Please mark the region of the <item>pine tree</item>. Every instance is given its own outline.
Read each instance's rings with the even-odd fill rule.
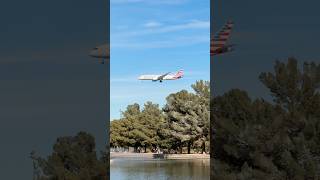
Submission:
[[[179,145],[180,153],[182,153],[182,147],[187,146],[188,150],[188,154],[191,153],[192,146],[201,144],[203,153],[205,150],[205,145],[208,140],[209,130],[209,98],[210,94],[209,87],[209,82],[199,81],[192,86],[196,93],[197,94],[190,93],[185,90],[175,93],[170,95],[166,98],[167,102],[163,110],[165,113],[165,117],[167,121],[168,134],[170,135],[175,143],[173,144]]]
[[[319,105],[320,101],[319,96],[320,66],[314,63],[304,63],[301,71],[295,58],[289,58],[287,63],[276,62],[275,67],[275,72],[261,73],[260,78],[261,82],[269,89],[274,100],[273,104],[261,99],[252,100],[246,92],[236,89],[230,91],[221,96],[214,97],[212,101],[212,110],[214,115],[212,117],[212,154],[213,156],[212,177],[219,179],[313,179],[319,179],[319,170],[320,164],[319,157],[319,132],[320,128],[319,109]]]
[[[79,132],[76,136],[70,136],[62,137],[58,138],[56,142],[53,147],[53,153],[46,159],[39,157],[32,157],[34,161],[38,164],[41,171],[43,173],[40,179],[46,179],[51,180],[55,179],[84,180],[98,180],[107,179],[108,175],[109,161],[105,159],[98,159],[95,149],[95,144],[93,136],[87,133],[83,132]]]

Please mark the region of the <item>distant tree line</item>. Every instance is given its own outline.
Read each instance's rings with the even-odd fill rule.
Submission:
[[[163,108],[160,108],[158,104],[154,104],[151,102],[145,102],[143,109],[137,103],[127,106],[126,110],[122,112],[122,118],[111,121],[110,132],[110,147],[133,147],[136,152],[141,148],[145,153],[148,150],[160,149],[165,153],[193,153],[197,152],[202,153],[209,151],[209,130],[210,104],[210,82],[201,80],[190,86],[193,88],[194,92],[190,92],[183,90],[169,95],[166,99],[166,103]]]
[[[252,100],[247,92],[237,89],[233,89],[219,96],[213,97],[211,103],[211,158],[211,178],[215,179],[234,180],[246,180],[250,179],[269,180],[275,180],[288,179],[292,180],[315,179],[320,179],[320,95],[319,91],[320,85],[320,65],[315,63],[305,63],[300,67],[295,58],[289,58],[286,64],[277,60],[274,67],[274,72],[261,73],[259,77],[260,81],[268,88],[273,99],[273,102],[268,102],[261,98]]]

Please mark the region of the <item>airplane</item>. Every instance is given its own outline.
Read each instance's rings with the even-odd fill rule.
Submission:
[[[110,59],[110,48],[108,44],[104,44],[99,46],[98,46],[92,49],[90,53],[89,52],[89,56],[96,58],[99,58],[100,59],[100,63],[103,64],[104,64],[104,63],[106,59]]]
[[[157,81],[162,82],[164,80],[176,80],[182,78],[184,74],[183,71],[184,70],[180,70],[174,75],[170,75],[170,72],[160,75],[142,75],[137,79],[142,80],[152,80],[153,82]]]
[[[233,28],[234,24],[232,21],[228,21],[223,27],[210,41],[210,56],[212,56],[222,54],[233,51],[234,49],[234,44],[227,44],[228,40],[229,40],[232,28]]]

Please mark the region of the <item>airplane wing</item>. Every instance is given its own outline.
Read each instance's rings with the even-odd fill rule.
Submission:
[[[223,27],[217,34],[216,33],[212,39],[211,37],[210,44],[210,54],[211,54],[218,49],[222,48],[226,45],[228,40],[229,40],[232,29],[234,25],[235,24],[231,21],[228,21]]]
[[[164,78],[171,72],[167,72],[169,73],[166,73],[162,75],[142,75],[139,77],[137,78],[140,80],[150,80],[155,81],[159,80],[161,83],[163,79],[164,81]]]
[[[170,73],[169,71],[168,73],[166,73],[164,74],[159,76],[158,79],[159,80],[164,80],[162,79]]]

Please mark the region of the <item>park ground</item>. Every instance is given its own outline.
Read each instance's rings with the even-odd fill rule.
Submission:
[[[147,159],[145,160],[152,159],[170,159],[174,160],[183,159],[210,159],[210,155],[208,154],[166,154],[148,153],[131,153],[127,152],[121,153],[115,152],[111,152],[110,154],[110,158],[113,159],[117,158],[134,159],[143,159],[141,160]]]

